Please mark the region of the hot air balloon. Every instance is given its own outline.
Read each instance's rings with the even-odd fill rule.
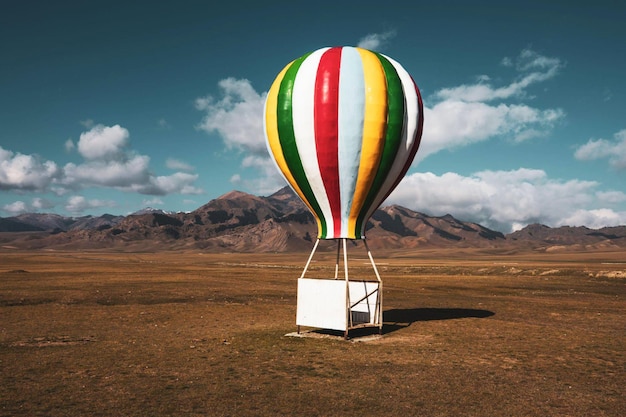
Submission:
[[[301,277],[303,278],[320,239],[341,239],[344,243],[344,261],[346,281],[348,281],[345,239],[365,240],[365,227],[369,218],[403,178],[411,164],[419,146],[423,123],[423,109],[419,89],[407,71],[398,63],[388,56],[361,48],[348,46],[322,48],[304,55],[288,64],[278,75],[268,93],[265,106],[264,124],[268,150],[285,179],[314,215],[318,228],[318,239]],[[367,250],[379,281],[379,275],[368,248]]]

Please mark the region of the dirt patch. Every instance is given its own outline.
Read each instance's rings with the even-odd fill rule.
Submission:
[[[37,337],[26,340],[17,341],[10,344],[11,346],[20,347],[42,347],[65,346],[69,346],[90,343],[97,341],[94,337],[81,337],[77,338],[68,336],[53,336],[49,337]]]
[[[365,334],[359,334],[354,331],[346,337],[344,337],[343,332],[337,332],[314,330],[308,330],[306,331],[285,333],[285,337],[307,338],[318,339],[327,339],[350,342],[354,343],[359,342],[371,342],[380,340],[383,336],[377,333],[373,334],[369,332]]]
[[[601,271],[596,274],[596,277],[617,278],[626,278],[626,271]]]

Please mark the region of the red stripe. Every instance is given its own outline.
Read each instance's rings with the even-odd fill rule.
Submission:
[[[315,138],[318,162],[323,183],[328,197],[333,219],[334,229],[333,238],[341,235],[340,190],[339,183],[338,150],[338,101],[341,48],[337,47],[330,49],[323,54],[320,60],[315,81],[314,114],[314,120]]]

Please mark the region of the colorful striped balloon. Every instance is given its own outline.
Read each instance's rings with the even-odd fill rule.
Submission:
[[[410,75],[393,59],[378,53],[355,47],[334,47],[320,49],[294,60],[280,72],[270,89],[266,100],[264,120],[268,149],[286,180],[314,214],[318,224],[318,239],[348,238],[353,239],[364,238],[365,226],[369,218],[402,179],[411,164],[419,146],[423,123],[423,111],[420,92]]]

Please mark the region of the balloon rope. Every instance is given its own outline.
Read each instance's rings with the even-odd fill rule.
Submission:
[[[377,301],[374,314],[375,314],[375,324],[378,324],[379,328],[379,334],[383,334],[383,314],[382,310],[383,306],[383,299],[382,280],[380,276],[374,261],[373,257],[365,239],[363,239],[364,244],[373,268],[379,283],[378,290],[378,294]]]
[[[370,260],[376,276],[378,281],[380,282],[382,281],[378,271],[374,260],[370,250],[365,239],[363,239],[368,256]]]
[[[347,239],[343,237],[342,242],[343,240],[344,269],[344,275],[346,286],[346,307],[347,321],[348,325],[343,338],[347,338],[348,334],[348,329],[353,326],[353,324],[350,303],[350,298],[349,283],[348,270],[347,247],[346,243]]]
[[[337,254],[336,261],[335,274],[334,279],[337,280],[338,278],[338,274],[340,255],[340,240],[337,240]]]
[[[308,268],[314,254],[316,250],[319,243],[319,239],[318,238],[309,257],[304,269],[300,278],[304,278],[304,276]]]
[[[344,275],[347,282],[349,280],[348,275],[348,267],[347,248],[346,243],[347,239],[345,238],[343,238],[343,244],[344,264]]]

